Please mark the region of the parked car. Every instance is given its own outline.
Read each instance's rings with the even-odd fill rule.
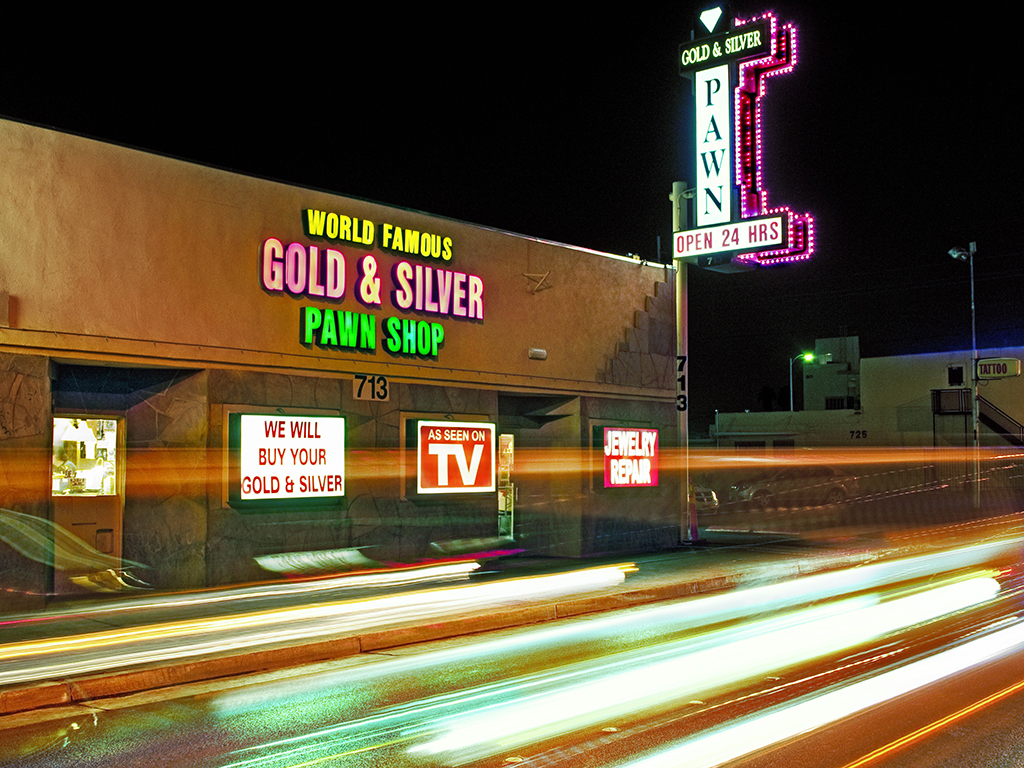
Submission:
[[[858,486],[856,477],[837,469],[820,465],[805,466],[790,466],[746,480],[740,481],[730,486],[729,495],[731,502],[759,508],[834,505],[858,495]]]
[[[719,501],[716,492],[710,488],[695,484],[691,482],[690,486],[691,492],[691,496],[695,504],[695,509],[699,512],[716,512],[719,506]]]

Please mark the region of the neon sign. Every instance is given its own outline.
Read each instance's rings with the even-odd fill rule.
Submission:
[[[652,487],[658,485],[658,430],[643,428],[606,428],[603,435],[604,470],[604,487]]]
[[[696,219],[698,227],[713,224],[729,223],[732,219],[731,205],[732,187],[730,178],[732,162],[729,93],[729,67],[724,64],[697,72],[695,86],[697,94],[696,104],[697,136],[697,200]]]
[[[694,228],[674,233],[674,257],[706,268],[730,264],[769,266],[808,259],[814,251],[814,221],[809,213],[796,214],[789,206],[771,206],[763,183],[761,105],[769,77],[790,72],[797,63],[797,34],[793,24],[780,25],[774,14],[767,13],[749,20],[736,19],[731,29],[680,46],[680,73],[693,78],[696,114],[695,135],[696,184]],[[700,18],[708,32],[716,32],[722,13],[704,12]]]
[[[414,313],[483,323],[485,310],[485,287],[481,276],[400,259],[388,269],[377,263],[380,257],[368,252],[356,259],[353,279],[345,253],[337,248],[294,242],[288,244],[275,237],[266,237],[259,249],[259,281],[264,292],[323,302],[340,303],[351,297],[370,310],[381,309],[387,298],[393,308],[405,314]],[[299,337],[301,345],[339,351],[358,351],[374,354],[379,347],[392,355],[436,359],[446,340],[443,324],[409,317],[379,317],[370,313],[312,306],[299,307]],[[380,249],[396,256],[451,261],[454,247],[451,237],[358,218],[331,211],[304,209],[302,219],[306,235],[338,243],[357,244],[367,249],[379,241]]]
[[[681,71],[694,67],[706,67],[734,61],[741,57],[746,58],[769,55],[771,51],[771,34],[767,22],[760,20],[744,25],[742,29],[735,29],[680,46],[680,55]],[[721,13],[715,17],[712,27],[716,26]]]
[[[376,233],[380,232],[379,247],[388,252],[451,260],[453,253],[453,238],[401,227],[387,222],[379,225],[372,221],[330,211],[305,209],[304,230],[308,237],[324,238],[333,241],[364,245],[368,247],[375,245]]]

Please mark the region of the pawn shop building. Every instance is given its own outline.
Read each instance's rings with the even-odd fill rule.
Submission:
[[[486,541],[537,555],[570,556],[647,551],[677,544],[680,520],[678,475],[667,464],[676,439],[674,276],[670,268],[317,190],[242,175],[15,122],[0,121],[0,467],[0,577],[5,588],[0,610],[15,610],[82,587],[102,566],[122,567],[157,590],[196,588],[280,577],[267,558],[300,563],[325,553],[354,553],[378,563],[411,562]]]

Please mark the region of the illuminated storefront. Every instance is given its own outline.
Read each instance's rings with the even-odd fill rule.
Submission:
[[[283,553],[354,550],[377,562],[412,561],[427,555],[432,543],[509,534],[530,553],[572,556],[657,549],[678,542],[678,480],[657,461],[675,443],[675,306],[671,269],[352,198],[256,179],[12,122],[0,122],[0,180],[14,204],[0,209],[0,240],[7,255],[0,305],[0,465],[6,479],[0,506],[59,527],[87,545],[91,561],[138,563],[139,575],[158,589],[198,587],[267,578],[255,558]],[[0,571],[12,589],[5,608],[70,586],[75,569],[53,554],[31,555],[9,532],[0,544]],[[615,470],[603,470],[605,430],[615,430]]]

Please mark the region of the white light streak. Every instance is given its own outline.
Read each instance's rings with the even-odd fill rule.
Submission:
[[[705,736],[684,741],[652,756],[625,764],[620,768],[712,768],[769,746],[822,727],[843,718],[966,670],[983,662],[1020,648],[1024,643],[1024,623],[970,642],[966,644],[876,676],[758,717],[743,721]]]
[[[998,593],[999,584],[989,577],[978,577],[881,603],[877,596],[861,596],[710,634],[694,647],[693,641],[681,642],[679,653],[660,652],[654,660],[639,660],[590,680],[570,680],[553,690],[554,677],[541,690],[526,691],[512,702],[438,720],[429,727],[445,729],[441,735],[411,748],[409,752],[449,753],[457,760],[475,759],[570,732],[642,710],[663,709],[736,683],[872,641],[888,634],[984,602]]]
[[[179,659],[281,643],[291,643],[422,619],[493,608],[503,604],[516,604],[616,586],[623,581],[630,564],[599,567],[563,573],[317,605],[275,609],[189,621],[181,621],[12,644],[0,646],[0,684],[67,676],[146,663]]]

